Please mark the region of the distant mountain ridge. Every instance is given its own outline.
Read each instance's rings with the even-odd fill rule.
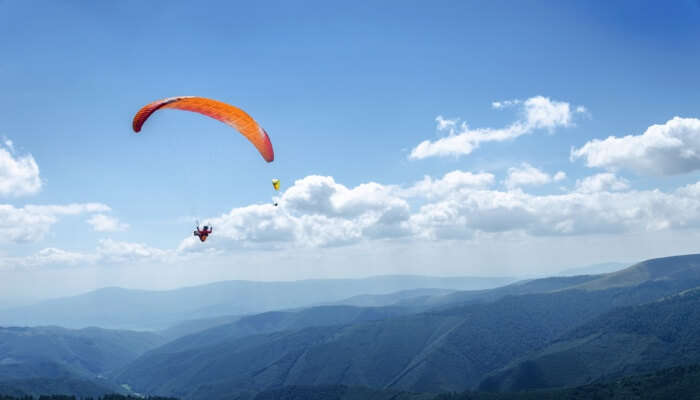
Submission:
[[[11,309],[0,310],[0,326],[25,326],[58,325],[71,328],[98,326],[106,328],[152,330],[162,329],[185,320],[233,315],[241,315],[301,307],[336,301],[359,295],[386,294],[403,290],[425,288],[463,290],[492,288],[513,282],[514,278],[450,277],[431,277],[403,275],[352,279],[337,279],[276,282],[227,281],[166,291],[153,291],[112,288],[106,288],[76,296],[45,301],[34,305]]]
[[[558,276],[565,276],[588,275],[596,275],[610,273],[619,271],[634,264],[634,263],[608,262],[604,263],[601,263],[565,269],[556,274]]]

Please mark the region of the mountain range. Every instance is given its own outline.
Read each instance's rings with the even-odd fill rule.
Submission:
[[[82,382],[108,390],[191,399],[251,399],[294,398],[306,392],[307,398],[429,399],[440,393],[463,393],[441,398],[521,398],[534,390],[544,395],[598,392],[605,386],[610,393],[626,393],[627,388],[612,388],[613,382],[635,382],[645,386],[650,378],[630,378],[657,373],[700,363],[700,295],[700,255],[686,255],[644,261],[619,271],[595,275],[565,276],[518,281],[487,289],[458,290],[452,287],[403,287],[392,293],[353,294],[347,298],[323,299],[305,306],[288,305],[273,311],[210,315],[194,313],[202,318],[181,320],[167,329],[153,332],[131,332],[95,328],[74,330],[56,327],[4,328],[0,331],[0,387],[15,388],[22,379],[43,379],[53,383]],[[690,368],[680,375],[696,376],[698,371]]]

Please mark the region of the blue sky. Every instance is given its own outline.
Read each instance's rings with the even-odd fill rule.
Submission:
[[[144,287],[176,286],[216,279],[286,279],[402,273],[478,275],[541,273],[599,261],[627,260],[692,251],[696,215],[671,211],[696,207],[695,196],[657,200],[625,209],[625,193],[640,199],[656,190],[669,195],[700,180],[700,165],[692,154],[668,153],[646,140],[642,156],[632,154],[637,142],[593,149],[572,160],[571,152],[596,139],[641,135],[654,124],[664,125],[676,115],[685,119],[667,135],[680,141],[676,149],[696,149],[695,126],[700,100],[700,1],[671,2],[475,1],[341,3],[337,2],[100,2],[0,1],[0,50],[0,135],[13,144],[5,149],[12,162],[30,157],[39,168],[40,187],[28,191],[32,176],[23,181],[5,164],[0,164],[0,181],[18,179],[0,198],[0,203],[11,207],[0,222],[6,240],[0,242],[0,255],[13,284],[27,284],[27,272],[47,280],[55,271],[77,277],[67,292],[108,284]],[[150,100],[179,95],[199,95],[231,103],[246,110],[269,132],[277,158],[267,165],[249,143],[229,127],[195,114],[166,110],[154,116],[137,137],[129,127],[134,113]],[[536,122],[521,135],[502,141],[483,141],[471,152],[410,158],[410,154],[421,143],[480,129],[496,130],[527,122],[527,100],[539,97],[570,108],[558,122]],[[580,200],[607,216],[606,200],[627,219],[587,226],[567,216],[541,215],[536,204],[558,195],[581,192],[584,179],[605,172],[608,184],[595,190],[610,194]],[[452,172],[493,175],[487,190],[475,194],[458,185],[454,194],[416,193],[415,185],[427,176],[434,181]],[[186,242],[195,216],[222,224],[221,236],[201,247]],[[505,183],[510,169],[527,170],[526,165],[550,177],[535,183]],[[444,207],[477,203],[467,214],[442,215],[453,223],[449,229],[424,207]],[[276,211],[269,211],[272,177],[281,178],[289,202]],[[55,206],[101,204],[70,212],[27,211],[27,205]],[[494,206],[493,200],[519,190],[531,197],[518,205]],[[376,234],[379,224],[390,217],[399,219],[401,232]],[[373,195],[342,192],[370,182],[382,186]],[[345,195],[377,200],[347,211]],[[87,221],[98,214],[112,223],[99,231]],[[201,258],[215,269],[196,272],[187,268]],[[373,259],[361,270],[343,260],[355,257]],[[437,129],[436,117],[455,122],[453,131]],[[509,211],[489,223],[479,220],[506,207]],[[14,236],[16,222],[29,226],[27,235]],[[557,256],[544,257],[539,249],[564,248]],[[174,264],[180,269],[173,279],[160,278]],[[519,100],[510,107],[494,108],[492,102]],[[544,235],[542,227],[551,221],[559,227]],[[610,156],[594,165],[589,160],[597,154]],[[605,248],[591,254],[587,247],[603,243]],[[514,208],[526,214],[519,227]],[[667,173],[660,164],[681,166]],[[104,258],[105,247],[120,257]],[[49,213],[50,222],[33,222]],[[434,253],[445,256],[436,267]],[[323,211],[323,200],[336,208]],[[264,211],[244,208],[257,203]],[[553,179],[560,170],[566,178]]]

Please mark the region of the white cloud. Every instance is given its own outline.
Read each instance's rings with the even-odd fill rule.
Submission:
[[[129,225],[125,223],[120,222],[117,218],[109,216],[102,214],[97,214],[89,218],[86,222],[92,226],[95,231],[100,232],[111,232],[124,231],[128,229]]]
[[[607,191],[621,191],[629,189],[629,183],[626,179],[617,177],[614,173],[602,173],[587,177],[582,180],[577,180],[576,185],[576,190],[585,193],[593,193]]]
[[[94,255],[76,252],[72,252],[56,248],[45,248],[33,255],[27,257],[20,261],[22,266],[35,266],[52,265],[69,266],[93,263],[96,258]]]
[[[562,171],[559,171],[554,175],[553,180],[556,182],[562,181],[562,180],[566,179],[566,173]]]
[[[528,132],[534,129],[546,129],[551,131],[555,128],[562,126],[565,127],[571,125],[572,115],[569,103],[565,102],[553,101],[548,98],[541,96],[537,96],[529,99],[524,102],[525,126]]]
[[[421,196],[428,199],[441,198],[456,191],[467,188],[485,188],[493,185],[495,180],[494,174],[488,173],[473,173],[456,170],[445,174],[441,179],[434,179],[429,176],[425,176],[423,180],[416,183],[409,188],[399,192],[399,196],[404,197],[416,197]]]
[[[629,135],[622,137],[611,136],[604,140],[595,139],[588,142],[580,148],[571,150],[571,161],[584,157],[587,167],[600,167],[612,170],[626,169],[640,174],[661,175],[669,175],[685,173],[700,169],[700,119],[675,117],[661,125],[651,125],[642,135]]]
[[[80,267],[101,265],[128,264],[137,263],[146,261],[160,263],[186,260],[185,254],[178,254],[174,251],[155,248],[141,243],[118,241],[110,239],[101,239],[93,252],[75,252],[57,248],[45,248],[32,255],[21,257],[8,257],[0,258],[0,266],[19,268],[50,266],[65,267]]]
[[[229,213],[213,219],[215,232],[207,243],[218,249],[229,247],[267,248],[337,246],[381,239],[405,238],[439,240],[470,240],[491,235],[516,234],[534,237],[603,234],[621,232],[641,232],[700,226],[700,183],[667,193],[656,190],[646,191],[631,191],[627,180],[608,173],[598,174],[577,181],[575,188],[563,194],[549,195],[535,195],[513,188],[519,185],[538,184],[565,179],[566,174],[560,170],[554,177],[525,164],[510,174],[510,191],[493,189],[494,178],[493,174],[453,171],[438,179],[427,177],[407,187],[369,183],[350,188],[338,183],[332,177],[312,176],[299,180],[282,195],[279,208],[269,205],[254,205],[234,209]],[[201,249],[200,244],[188,238],[182,245],[182,250]]]
[[[527,163],[523,163],[520,167],[512,167],[508,169],[508,173],[504,183],[510,189],[527,185],[543,185],[552,182],[553,178],[547,173]],[[559,180],[563,179],[560,174],[564,173],[560,171],[557,175],[560,179]]]
[[[522,101],[515,99],[514,100],[496,101],[492,102],[492,108],[497,109],[499,109],[509,107],[523,103],[522,102]]]
[[[58,220],[60,216],[69,215],[76,215],[85,213],[104,212],[111,210],[108,206],[98,203],[84,203],[82,204],[56,205],[27,205],[19,208],[8,204],[0,204],[0,241],[23,242],[32,242],[40,240],[48,233],[50,229]]]
[[[436,119],[438,123],[437,129],[441,131],[449,131],[448,136],[433,141],[427,140],[422,142],[412,150],[409,156],[410,159],[421,159],[436,156],[457,156],[470,154],[484,142],[496,142],[510,140],[538,129],[545,129],[551,132],[556,128],[570,126],[572,119],[572,114],[569,103],[556,101],[542,96],[538,96],[527,99],[523,102],[512,100],[492,103],[493,108],[500,108],[517,104],[522,106],[522,117],[518,120],[505,128],[497,129],[486,128],[472,129],[465,123],[457,125],[457,120],[447,120],[440,116]]]
[[[440,115],[436,118],[437,126],[437,130],[439,131],[443,131],[453,129],[455,128],[459,120],[457,119],[446,119]]]
[[[416,236],[437,240],[449,238],[467,239],[479,235],[488,235],[519,232],[527,236],[549,236],[598,234],[631,232],[635,233],[668,229],[700,227],[700,197],[687,195],[696,188],[689,188],[669,193],[657,191],[624,191],[624,181],[595,178],[583,180],[576,191],[558,195],[532,195],[519,190],[504,192],[493,190],[482,190],[464,191],[450,198],[424,205],[416,212],[411,215],[410,224]],[[610,190],[622,190],[617,193]]]
[[[40,191],[42,184],[39,174],[39,167],[31,154],[20,156],[15,154],[14,146],[11,140],[6,139],[4,142],[4,147],[0,146],[0,196],[9,196],[16,197],[35,194]]]
[[[97,261],[102,262],[117,263],[132,262],[147,259],[152,259],[161,260],[168,256],[169,252],[140,243],[117,241],[110,239],[101,239],[96,252]]]

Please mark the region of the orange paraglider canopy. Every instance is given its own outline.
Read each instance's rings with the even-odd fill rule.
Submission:
[[[133,118],[133,131],[138,133],[147,119],[157,110],[168,108],[196,112],[218,120],[235,128],[253,144],[267,162],[272,162],[274,158],[274,151],[267,132],[251,117],[244,111],[231,105],[218,101],[201,97],[189,96],[182,96],[163,99],[148,104],[140,109]]]

